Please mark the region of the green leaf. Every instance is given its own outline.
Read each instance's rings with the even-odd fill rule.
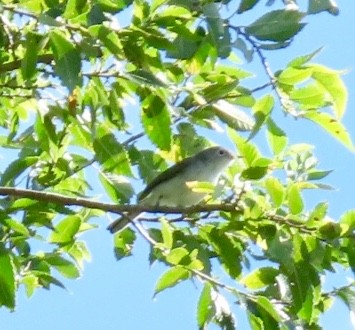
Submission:
[[[342,215],[339,221],[342,231],[341,235],[347,235],[353,233],[355,229],[355,210],[349,210]]]
[[[30,274],[23,277],[22,276],[21,283],[24,284],[26,292],[26,295],[28,298],[32,296],[35,290],[36,289],[40,286],[38,282],[38,278],[35,276],[31,274]]]
[[[245,170],[243,170],[242,175],[243,179],[250,180],[258,180],[262,178],[267,174],[268,168],[267,166],[253,166],[249,167]]]
[[[262,126],[269,117],[273,109],[274,105],[274,99],[271,95],[267,95],[256,101],[253,107],[253,111],[256,123],[253,128],[252,132],[248,138],[248,140],[252,139],[259,131]]]
[[[291,213],[291,214],[295,215],[301,213],[304,207],[302,197],[298,186],[295,182],[295,184],[291,184],[289,188],[288,189],[287,194],[288,206]]]
[[[202,8],[203,12],[206,17],[207,24],[209,32],[209,36],[210,36],[218,54],[220,57],[224,58],[228,57],[231,51],[229,29],[224,23],[224,21],[220,15],[219,9],[217,4],[210,2],[212,3],[206,3]]]
[[[190,262],[189,253],[189,252],[186,248],[182,247],[178,247],[171,250],[166,256],[166,260],[171,264],[176,265],[181,264],[185,265],[185,261],[183,264],[184,259],[189,259]]]
[[[59,255],[52,253],[54,254],[46,254],[45,259],[46,261],[60,273],[64,276],[70,279],[74,279],[79,277],[80,273],[76,265],[70,261],[64,258]]]
[[[115,174],[131,176],[132,174],[130,165],[128,157],[126,152],[122,145],[118,142],[114,134],[110,130],[110,129],[103,124],[97,127],[96,132],[96,136],[93,143],[94,148],[97,161],[101,164],[105,172],[111,172]]]
[[[171,146],[171,121],[170,114],[164,101],[160,97],[156,95],[151,94],[143,100],[142,105],[142,110],[141,115],[143,127],[145,132],[152,142],[156,145],[163,150],[170,150]]]
[[[135,240],[136,240],[136,236],[135,232],[131,229],[127,228],[115,235],[114,236],[114,251],[116,259],[119,260],[123,258],[131,255]]]
[[[255,123],[254,119],[235,105],[231,104],[224,100],[220,100],[211,104],[217,117],[225,123],[230,127],[235,129],[239,131],[250,131],[254,127]]]
[[[126,177],[109,173],[100,172],[99,177],[100,181],[109,197],[115,202],[119,201],[124,203],[129,201],[130,198],[134,195],[134,191],[132,186]]]
[[[275,321],[280,322],[281,320],[280,314],[278,312],[275,307],[267,297],[262,296],[258,296],[256,302],[264,311],[272,317]]]
[[[9,218],[4,218],[6,219],[1,220],[7,227],[17,233],[22,235],[26,237],[29,237],[30,235],[29,231],[26,226],[25,226],[21,223],[13,219]]]
[[[204,286],[200,296],[199,299],[197,306],[197,321],[199,328],[200,329],[204,329],[206,324],[208,323],[211,318],[214,311],[213,308],[213,303],[212,299],[211,294],[212,285],[211,284],[207,282]]]
[[[313,109],[322,107],[329,103],[329,99],[328,94],[320,84],[316,83],[312,83],[307,86],[295,89],[290,92],[290,98],[295,101],[301,104],[303,109]]]
[[[160,218],[162,235],[164,246],[165,248],[170,249],[172,248],[173,244],[173,229],[169,223],[165,218]]]
[[[334,107],[335,116],[339,121],[345,112],[347,104],[348,94],[347,90],[345,85],[340,77],[340,72],[335,71],[323,66],[313,64],[311,67],[313,72],[312,76],[318,83],[322,85],[325,90],[329,93],[332,98],[333,107]]]
[[[75,236],[78,232],[80,228],[81,223],[81,219],[79,216],[75,215],[71,215],[65,218],[55,226],[54,232],[50,235],[49,242],[53,243],[66,244],[67,244],[73,241]]]
[[[275,10],[264,15],[258,19],[250,25],[245,28],[246,32],[259,40],[269,40],[277,42],[281,41],[285,41],[295,36],[305,25],[305,23],[300,23],[301,19],[306,15],[295,10]]]
[[[279,270],[276,269],[271,267],[264,267],[255,270],[246,276],[242,278],[239,282],[249,288],[254,290],[256,289],[260,289],[271,284],[275,283],[275,277],[279,274]]]
[[[20,175],[28,168],[34,164],[39,160],[39,157],[31,156],[28,157],[20,158],[12,162],[5,170],[2,174],[1,177],[0,184],[1,186],[5,186],[9,185],[14,182],[15,179]]]
[[[339,15],[339,9],[336,4],[333,0],[309,0],[308,3],[308,14],[316,14],[323,11],[326,11],[335,16]]]
[[[35,75],[36,71],[36,67],[39,49],[38,48],[38,35],[34,33],[30,32],[29,31],[26,35],[25,49],[26,49],[24,57],[22,60],[21,65],[21,72],[24,79],[25,80],[29,80]]]
[[[322,202],[317,204],[310,214],[308,220],[307,225],[311,226],[316,222],[322,221],[326,215],[328,210],[328,206],[329,206],[327,202]]]
[[[352,324],[354,327],[355,323],[354,319],[355,309],[355,291],[354,287],[345,287],[338,290],[337,289],[335,293],[339,298],[343,299],[342,300],[346,305],[349,308],[351,317],[352,317]]]
[[[260,0],[242,0],[238,8],[237,13],[240,14],[253,8]]]
[[[155,295],[164,290],[170,287],[172,287],[176,285],[180,282],[189,278],[190,276],[190,272],[184,268],[179,266],[176,266],[171,268],[162,275],[159,279],[156,285],[155,290]]]
[[[54,30],[49,33],[54,56],[55,58],[55,70],[58,75],[66,86],[71,91],[77,86],[82,86],[82,77],[80,76],[81,66],[81,61],[80,52],[73,47],[73,43],[66,38],[65,35],[58,30]]]
[[[313,52],[309,54],[304,55],[297,57],[288,63],[287,66],[290,67],[302,69],[304,69],[304,64],[308,63],[311,60],[317,55],[319,54],[322,49],[323,48],[319,48]]]
[[[157,15],[160,17],[166,17],[179,18],[190,19],[192,18],[192,14],[191,11],[181,6],[171,5],[164,7],[164,10],[160,11]]]
[[[312,75],[313,70],[309,67],[305,68],[296,68],[291,66],[286,68],[277,76],[277,81],[283,84],[284,84],[292,86],[303,82],[311,77]]]
[[[329,175],[329,174],[333,172],[333,170],[323,170],[325,171],[317,170],[313,169],[308,172],[307,179],[310,180],[319,180],[324,178]]]
[[[220,230],[216,228],[212,227],[209,231],[207,238],[211,246],[216,253],[228,274],[234,278],[236,278],[240,275],[241,271],[241,247],[240,243],[235,241],[228,235]]]
[[[270,117],[267,122],[267,137],[268,143],[274,155],[279,155],[285,148],[288,142],[288,139],[284,131],[276,125],[276,124]]]
[[[261,158],[261,154],[257,147],[255,145],[248,141],[240,135],[234,130],[230,129],[228,129],[229,136],[230,136],[232,140],[235,144],[241,156],[248,166],[252,166],[256,160]]]
[[[0,272],[0,306],[5,306],[13,310],[15,307],[15,292],[16,287],[15,282],[15,277],[16,271],[10,254],[1,246],[0,255],[0,267],[1,271]]]
[[[265,180],[265,185],[268,193],[272,200],[275,207],[277,208],[281,206],[284,200],[285,196],[285,191],[283,186],[279,179],[272,177],[270,177]]]
[[[67,252],[75,261],[79,266],[82,270],[83,266],[83,261],[85,260],[90,262],[91,258],[90,252],[87,247],[85,242],[83,241],[75,241],[70,247],[67,251]]]
[[[326,113],[317,111],[308,111],[303,116],[308,119],[316,123],[326,130],[330,134],[342,143],[351,150],[355,149],[348,132],[342,124],[342,123],[330,115]]]
[[[156,76],[158,75],[152,73],[152,72],[142,69],[136,69],[138,70],[131,71],[127,73],[127,76],[134,81],[135,81],[140,84],[145,84],[157,87],[168,87],[168,85],[160,79]]]

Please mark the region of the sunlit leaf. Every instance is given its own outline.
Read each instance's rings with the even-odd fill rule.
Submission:
[[[326,130],[326,131],[337,139],[347,147],[351,150],[354,150],[354,146],[352,142],[349,134],[341,122],[337,120],[330,115],[326,113],[317,111],[310,111],[306,113],[305,112],[304,117],[316,123]]]
[[[15,281],[15,277],[16,271],[10,253],[1,246],[0,255],[0,270],[1,268],[0,276],[0,306],[5,306],[11,309],[15,309],[15,288],[16,290]]]
[[[189,278],[190,274],[189,271],[184,268],[179,266],[176,266],[171,268],[162,275],[159,279],[156,285],[155,290],[155,294],[157,294],[162,291],[170,287],[172,287],[176,285],[180,282]]]

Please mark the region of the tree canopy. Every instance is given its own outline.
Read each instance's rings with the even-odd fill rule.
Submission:
[[[346,210],[338,220],[328,216],[328,202],[320,202],[312,209],[306,209],[304,191],[309,190],[332,189],[322,180],[332,171],[320,169],[312,144],[290,144],[287,130],[279,124],[280,113],[290,120],[310,121],[321,127],[344,147],[354,152],[354,146],[342,120],[347,104],[347,90],[338,71],[315,62],[319,49],[292,59],[286,66],[273,71],[268,62],[268,54],[286,48],[307,29],[304,18],[323,12],[337,16],[338,8],[332,0],[308,0],[308,8],[300,8],[294,0],[269,0],[264,8],[261,0],[221,1],[199,0],[98,0],[89,2],[80,0],[24,0],[19,2],[8,0],[0,4],[0,145],[4,163],[0,177],[0,306],[14,310],[18,287],[24,286],[29,297],[39,288],[64,287],[61,278],[77,279],[90,255],[84,232],[97,229],[91,219],[99,217],[105,227],[108,212],[115,214],[137,210],[146,211],[148,216],[113,237],[113,250],[118,261],[131,255],[137,238],[144,239],[150,246],[149,263],[159,262],[166,265],[166,270],[157,281],[155,295],[191,278],[201,282],[201,292],[197,307],[196,327],[203,329],[213,322],[223,329],[235,329],[235,308],[244,308],[252,329],[320,329],[319,316],[327,312],[334,298],[343,300],[353,314],[355,307],[354,281],[327,291],[322,280],[339,267],[352,274],[355,266],[355,210]],[[134,179],[139,178],[144,185],[169,166],[211,145],[215,132],[219,132],[220,143],[234,146],[238,157],[224,174],[217,187],[198,182],[193,188],[210,193],[205,203],[186,208],[146,207],[134,204],[138,190]],[[245,63],[258,63],[262,70],[248,71]],[[260,136],[268,142],[268,151],[258,144]],[[254,11],[255,15],[244,24],[243,16]]]

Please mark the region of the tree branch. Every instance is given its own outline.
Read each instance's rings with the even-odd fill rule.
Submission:
[[[38,201],[52,203],[69,206],[80,206],[95,209],[99,209],[107,212],[118,213],[132,212],[134,211],[154,213],[167,213],[176,214],[183,213],[187,214],[191,213],[202,212],[222,211],[229,212],[241,212],[237,205],[229,203],[223,204],[219,204],[197,205],[189,207],[174,207],[156,206],[152,207],[140,205],[120,205],[102,202],[86,198],[65,196],[60,194],[49,192],[39,191],[10,187],[0,187],[0,195],[5,196],[11,196],[34,199]]]

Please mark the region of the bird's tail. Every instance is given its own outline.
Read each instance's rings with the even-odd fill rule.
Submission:
[[[134,212],[136,213],[132,213],[126,214],[112,222],[107,228],[110,232],[111,233],[113,234],[117,232],[121,231],[129,225],[140,213],[141,212]]]

